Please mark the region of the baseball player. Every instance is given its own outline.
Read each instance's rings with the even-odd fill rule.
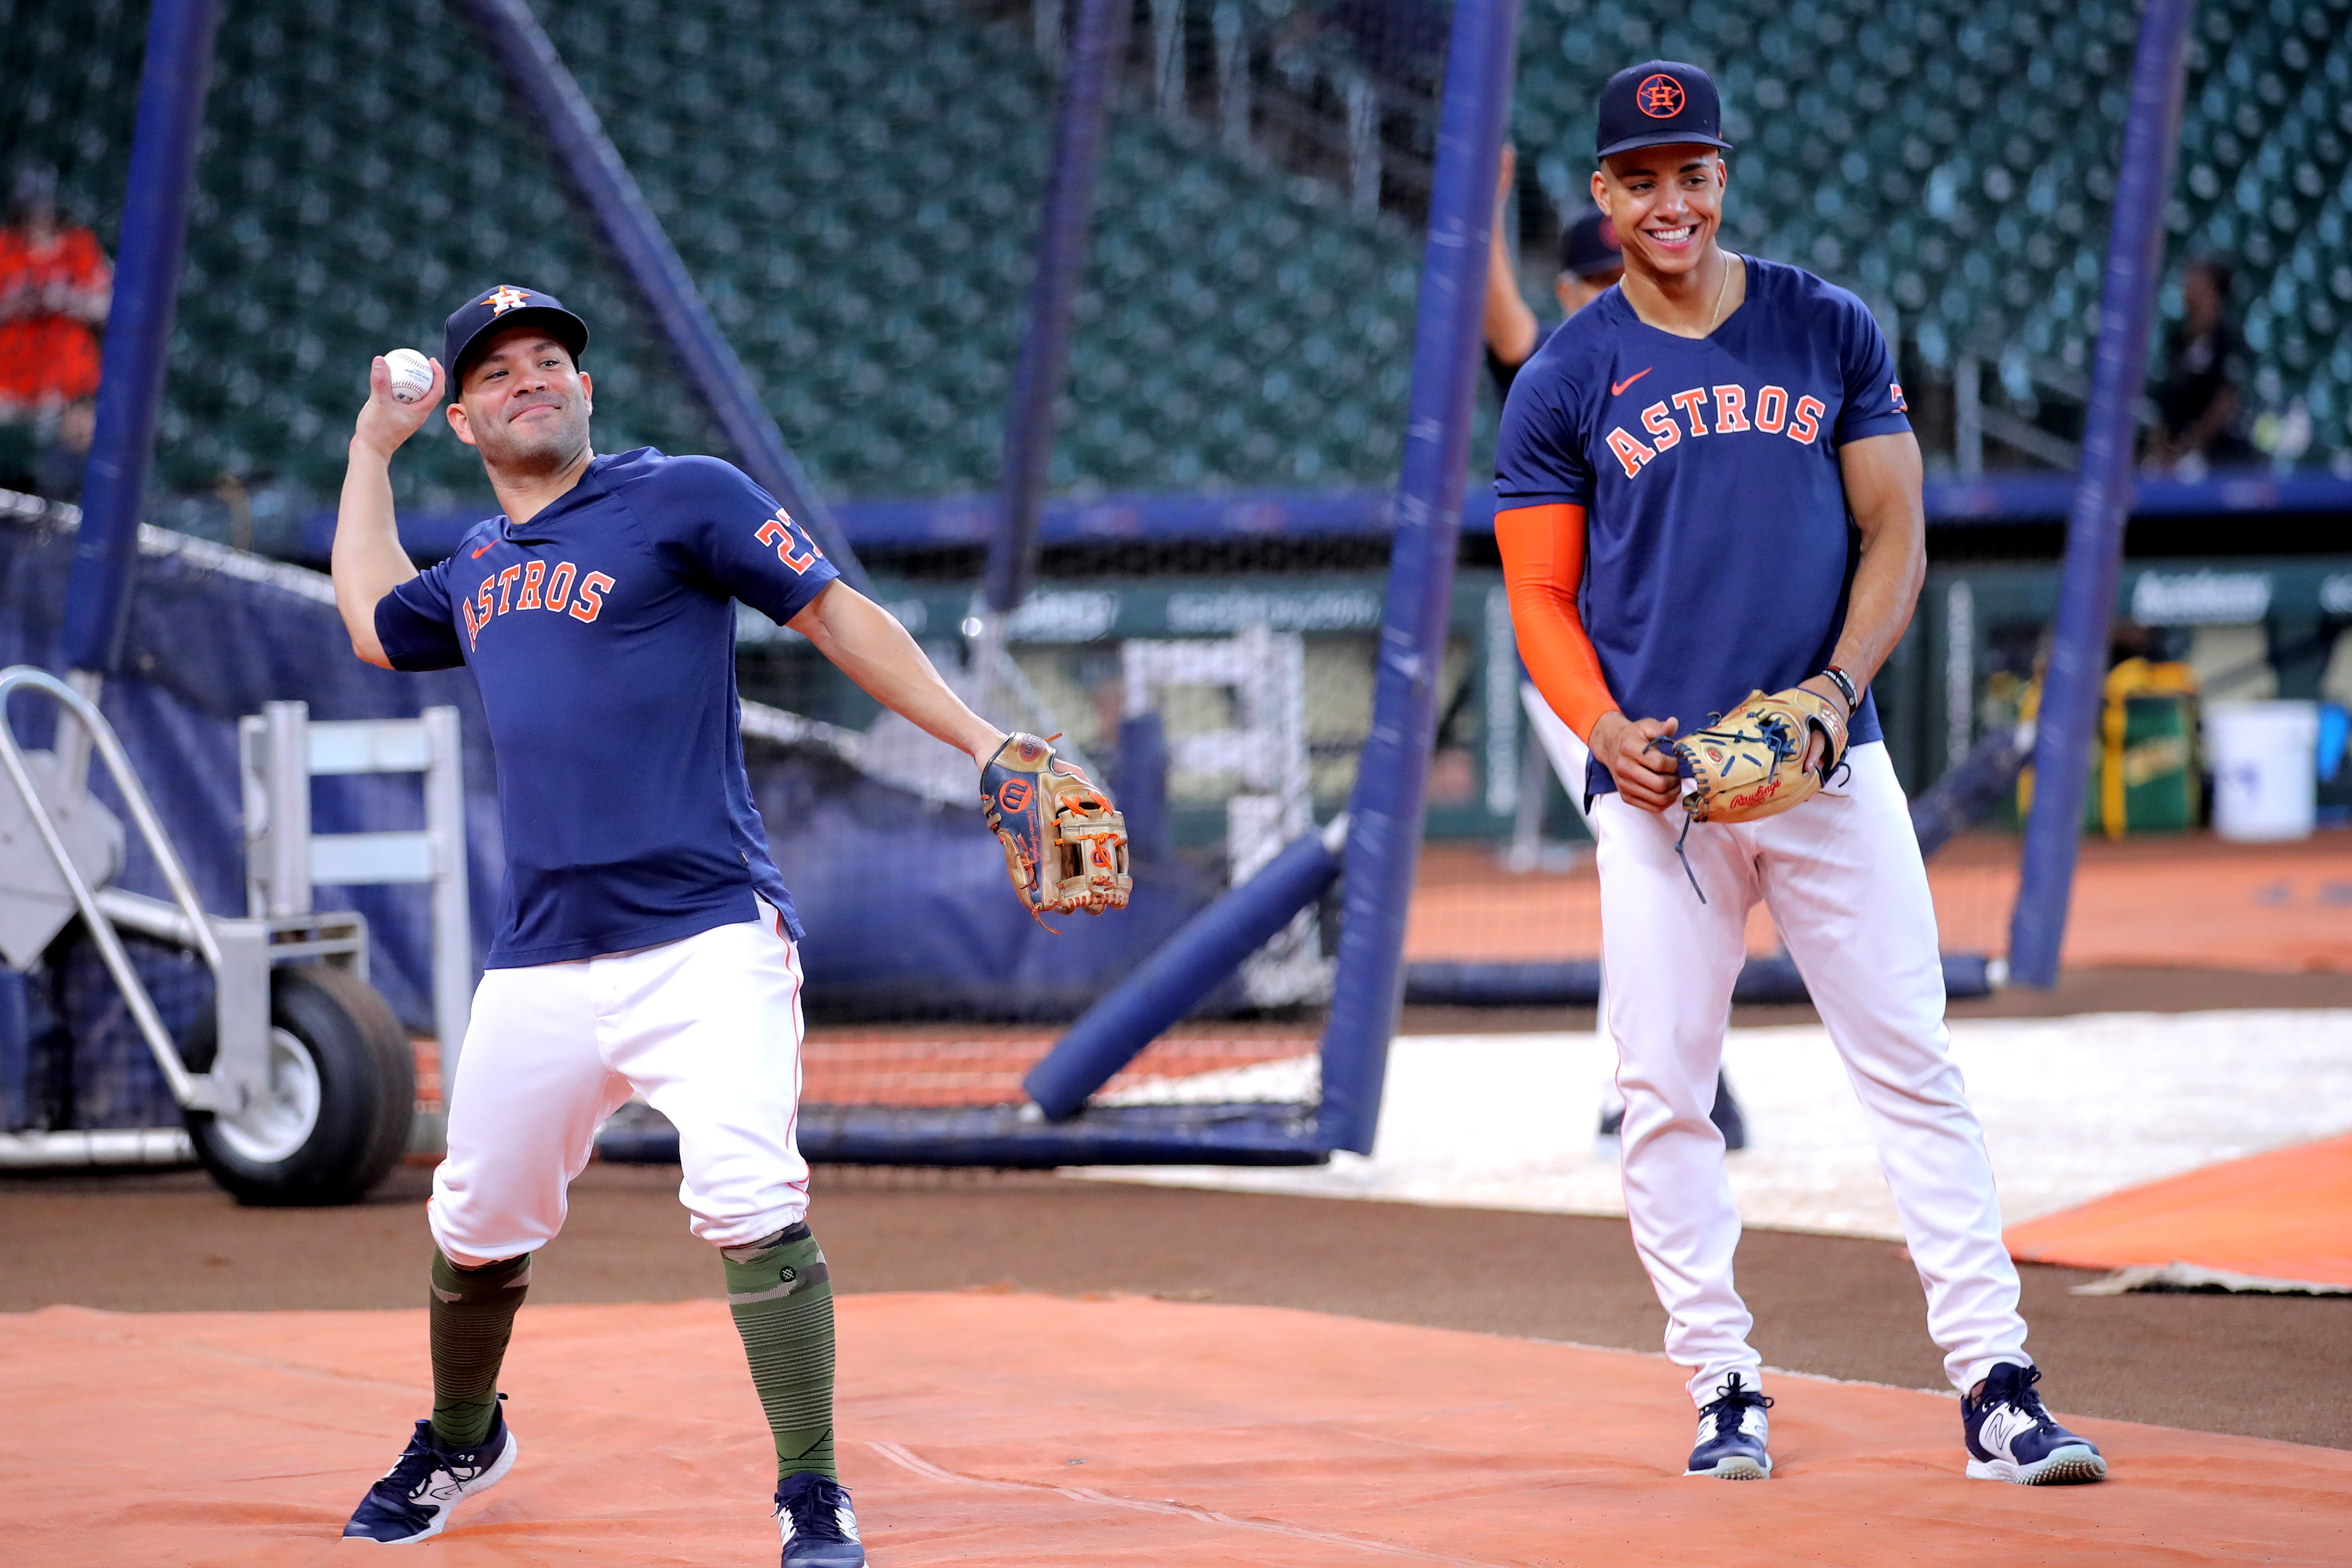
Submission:
[[[1664,1342],[1702,1415],[1688,1475],[1757,1479],[1770,1474],[1766,1396],[1732,1267],[1740,1228],[1710,1109],[1747,910],[1766,902],[1868,1113],[1950,1380],[1961,1392],[1968,1475],[2031,1484],[2100,1480],[2107,1466],[2095,1446],[2053,1422],[2041,1403],[1980,1129],[1948,1053],[1937,934],[1927,880],[1867,690],[1908,622],[1925,570],[1920,458],[1885,339],[1856,298],[1796,268],[1727,254],[1717,243],[1727,176],[1716,85],[1695,66],[1654,60],[1612,76],[1600,95],[1594,198],[1623,245],[1623,280],[1559,329],[1517,376],[1499,431],[1497,533],[1522,655],[1550,705],[1587,743],[1602,904],[1608,1030],[1618,1044],[1624,1190],[1634,1241],[1669,1318]],[[1829,781],[1791,809],[1735,824],[1673,813],[1685,782],[1672,737],[1699,728],[1759,687],[1813,715],[1788,745]]]
[[[808,1172],[794,1142],[802,1039],[800,922],[768,852],[741,757],[734,674],[734,598],[801,632],[876,698],[986,767],[1007,738],[960,702],[898,622],[844,583],[802,525],[737,469],[714,458],[592,451],[586,324],[545,293],[503,285],[450,314],[428,396],[400,402],[380,357],[352,438],[331,561],[338,602],[358,655],[390,669],[473,668],[494,741],[508,869],[499,921],[449,1097],[446,1153],[430,1200],[433,1413],[352,1516],[345,1537],[394,1544],[437,1533],[454,1504],[501,1479],[518,1453],[495,1385],[534,1252],[556,1234],[599,1123],[637,1091],[677,1127],[690,1228],[720,1251],[730,1305],[777,1448],[776,1511],[789,1568],[846,1568],[865,1562],[848,1492],[835,1477],[833,1427],[834,1316],[826,1262],[807,1225]],[[448,559],[420,573],[400,546],[389,462],[441,400],[454,385],[447,423],[480,455],[504,514],[473,528]]]
[[[1517,372],[1559,328],[1559,323],[1540,324],[1521,296],[1507,243],[1503,207],[1515,185],[1516,151],[1507,142],[1501,153],[1483,319],[1486,366],[1499,399],[1507,399]],[[1606,214],[1595,207],[1579,215],[1561,232],[1561,267],[1553,288],[1565,320],[1598,299],[1622,277],[1622,248]],[[1726,1075],[1720,1072],[1711,1116],[1732,1151],[1747,1145],[1746,1121]],[[1611,1146],[1621,1137],[1623,1106],[1612,1082],[1603,1091],[1598,1125],[1599,1143]],[[1522,682],[1522,696],[1539,737],[1556,720],[1538,708],[1542,697],[1532,683]],[[1571,773],[1581,774],[1584,762],[1580,742],[1570,746],[1561,735],[1562,748],[1575,757],[1553,761],[1566,789]]]

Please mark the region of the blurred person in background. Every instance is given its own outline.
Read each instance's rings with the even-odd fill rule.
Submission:
[[[44,493],[68,497],[77,495],[93,427],[92,402],[100,380],[99,326],[105,321],[110,304],[112,268],[89,229],[61,223],[57,206],[57,172],[44,165],[26,164],[12,178],[8,225],[0,230],[0,421],[29,421],[36,426],[39,453],[34,467]]]
[[[1489,370],[1500,395],[1507,395],[1517,371],[1558,328],[1542,324],[1522,297],[1506,238],[1504,209],[1515,185],[1515,150],[1505,145],[1498,175],[1483,324]],[[1565,321],[1620,280],[1623,271],[1622,246],[1608,219],[1596,208],[1589,208],[1567,225],[1561,235],[1561,265],[1553,287]]]
[[[2233,273],[2227,261],[2204,256],[2189,263],[2181,277],[2182,320],[2167,334],[2160,379],[2153,393],[2161,428],[2147,447],[2149,466],[2194,479],[2207,468],[2250,465],[2263,460],[2244,434],[2240,390],[2244,375],[2244,344],[2225,318]]]

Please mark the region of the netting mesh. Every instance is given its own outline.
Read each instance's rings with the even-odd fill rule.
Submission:
[[[893,722],[800,639],[746,615],[740,660],[753,780],[776,855],[809,921],[810,1101],[894,1106],[1007,1104],[1055,1032],[1195,911],[1345,803],[1368,725],[1386,573],[1385,514],[1401,444],[1442,16],[1391,7],[1139,5],[1109,128],[1055,460],[1042,585],[1009,627],[1008,662],[991,685],[966,635],[987,537],[1070,7],[937,0],[794,5],[589,0],[540,16],[796,455],[858,541],[880,598],[1000,722],[1051,730],[1115,782],[1136,823],[1144,892],[1128,913],[1049,937],[1020,914],[971,800],[969,764]],[[725,451],[629,285],[455,4],[228,6],[217,45],[148,512],[170,528],[289,559],[323,565],[348,429],[372,354],[405,343],[437,352],[441,316],[479,287],[510,280],[553,291],[592,321],[599,450]],[[48,184],[44,221],[103,263],[117,246],[147,16],[137,0],[0,0],[0,146]],[[1329,988],[1337,904],[1312,910],[1112,1088],[1114,1098],[1203,1076],[1234,1098],[1312,1099],[1309,1054]],[[1444,831],[1495,832],[1482,706],[1490,577],[1458,593],[1438,803]],[[427,559],[494,507],[474,456],[435,421],[394,465],[406,542]],[[0,486],[72,498],[90,388],[61,380],[0,410]],[[104,333],[105,277],[90,273],[75,336],[94,352]],[[17,369],[55,358],[17,340]]]

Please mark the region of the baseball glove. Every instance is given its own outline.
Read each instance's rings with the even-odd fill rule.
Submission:
[[[1132,887],[1126,826],[1107,791],[1088,780],[1078,768],[1059,758],[1045,739],[1017,732],[1009,737],[982,769],[981,788],[987,821],[1003,844],[1011,880],[1025,908],[1044,925],[1043,915],[1085,911],[1092,915],[1128,905]]]
[[[1755,690],[1738,708],[1687,736],[1652,744],[1670,750],[1676,759],[1682,805],[1690,821],[1726,823],[1751,822],[1789,810],[1815,795],[1842,762],[1845,747],[1846,721],[1836,704],[1801,686],[1771,694]],[[1808,771],[1803,761],[1811,734],[1818,731],[1825,740],[1817,768]]]

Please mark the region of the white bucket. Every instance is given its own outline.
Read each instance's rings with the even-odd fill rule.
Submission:
[[[2221,838],[2237,841],[2278,841],[2307,838],[2314,831],[2315,813],[2315,770],[2318,722],[2318,704],[2309,701],[2219,702],[2205,706],[2203,719],[2207,750],[2214,776],[2213,824]]]

